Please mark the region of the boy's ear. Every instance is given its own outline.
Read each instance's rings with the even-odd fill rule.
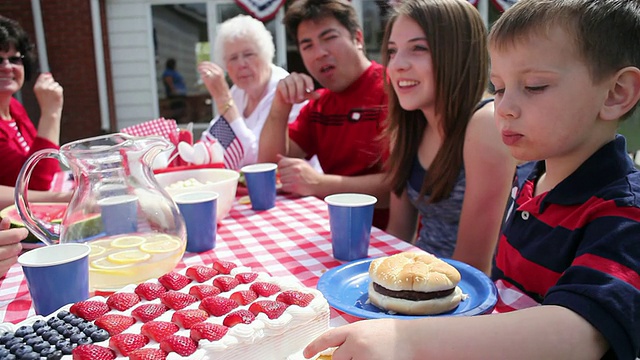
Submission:
[[[362,50],[364,46],[364,36],[362,30],[358,29],[357,29],[355,33],[355,40],[358,45],[358,50]]]
[[[600,118],[604,120],[617,120],[634,107],[640,99],[640,69],[630,66],[617,71],[619,72],[614,76],[614,80],[603,105],[600,112]]]

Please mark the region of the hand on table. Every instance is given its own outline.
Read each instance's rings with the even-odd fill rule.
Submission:
[[[306,74],[293,72],[285,78],[279,81],[276,94],[278,98],[288,104],[298,104],[310,99],[317,99],[320,95],[314,91],[314,83],[312,78]]]
[[[286,157],[278,154],[278,169],[283,191],[295,194],[302,196],[315,195],[315,187],[320,183],[322,174],[319,173],[309,165],[309,163],[303,159]]]
[[[5,218],[0,223],[0,277],[4,276],[12,265],[17,262],[17,258],[22,250],[22,246],[20,242],[26,238],[28,234],[28,230],[24,228],[9,229],[10,225],[9,219]]]
[[[386,360],[391,359],[398,360],[411,359],[409,349],[398,348],[402,346],[402,339],[398,338],[395,321],[391,319],[383,319],[379,320],[365,320],[332,329],[326,332],[313,341],[305,348],[303,353],[306,358],[310,358],[314,355],[328,348],[334,347],[338,347],[332,355],[332,360]]]

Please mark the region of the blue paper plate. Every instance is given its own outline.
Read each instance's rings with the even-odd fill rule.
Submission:
[[[321,276],[317,285],[317,289],[324,294],[331,306],[348,314],[365,319],[385,318],[412,319],[420,318],[425,316],[413,316],[387,313],[368,302],[368,288],[370,281],[368,270],[372,258],[353,261],[329,270]],[[458,285],[468,297],[454,309],[448,312],[432,316],[470,316],[482,314],[492,311],[497,301],[497,291],[492,281],[482,272],[464,263],[449,259],[441,259],[458,269],[461,275],[461,280]]]

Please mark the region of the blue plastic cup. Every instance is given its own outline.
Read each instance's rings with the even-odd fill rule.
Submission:
[[[218,193],[209,191],[194,191],[173,196],[185,221],[187,232],[187,240],[186,251],[198,253],[210,250],[214,248],[216,243],[217,220],[216,218]]]
[[[349,193],[337,194],[327,196],[324,200],[328,205],[333,255],[337,260],[350,261],[367,257],[369,247],[374,208],[377,199],[373,196],[365,194]]]
[[[276,193],[276,174],[277,164],[271,163],[262,163],[245,166],[240,170],[244,174],[252,207],[255,210],[267,210],[273,208],[275,205]]]
[[[23,254],[18,258],[18,262],[22,267],[25,275],[35,311],[38,315],[48,315],[67,304],[85,300],[89,297],[89,268],[88,257],[91,250],[89,245],[77,243],[64,243],[34,249]]]
[[[108,197],[98,200],[98,204],[101,210],[101,217],[105,232],[108,236],[113,235],[132,233],[137,232],[138,222],[138,197],[134,195],[118,195]]]

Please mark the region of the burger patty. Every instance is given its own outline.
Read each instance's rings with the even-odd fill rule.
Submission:
[[[391,297],[403,299],[413,301],[418,301],[429,300],[437,298],[445,297],[449,295],[455,291],[455,287],[451,289],[431,292],[424,292],[404,290],[398,291],[388,289],[374,282],[373,285],[374,290],[380,294]]]

